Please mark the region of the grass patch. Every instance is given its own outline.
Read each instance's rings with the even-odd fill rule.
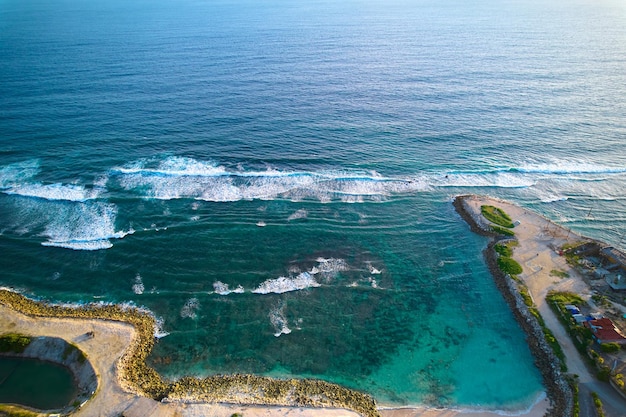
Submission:
[[[481,212],[484,217],[491,222],[495,224],[509,229],[515,227],[511,219],[502,209],[489,205],[481,205]]]
[[[31,338],[27,336],[21,334],[15,333],[11,333],[0,336],[0,352],[22,353],[26,347],[30,344]]]
[[[515,234],[513,231],[503,227],[497,226],[492,225],[491,228],[495,233],[509,237],[513,237]]]
[[[513,251],[510,246],[503,244],[499,243],[494,246],[494,249],[500,256],[505,257],[511,257],[513,253]]]
[[[559,270],[554,269],[550,271],[550,275],[553,276],[558,277],[563,279],[571,277],[570,276],[567,272],[560,270]]]
[[[520,264],[512,258],[508,257],[500,256],[497,261],[499,267],[503,272],[512,276],[522,274],[523,270]]]
[[[560,304],[561,306],[569,304],[575,305],[579,307],[587,304],[578,294],[570,292],[554,292],[550,291],[546,297],[547,300],[552,303]]]

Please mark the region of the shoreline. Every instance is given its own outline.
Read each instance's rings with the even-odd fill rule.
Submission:
[[[202,379],[186,377],[173,381],[166,381],[144,362],[153,347],[156,322],[151,314],[135,307],[101,304],[80,305],[72,307],[47,304],[31,300],[15,292],[0,289],[0,313],[15,312],[9,320],[28,321],[33,331],[53,333],[50,329],[54,324],[61,326],[61,334],[69,328],[80,327],[81,331],[90,328],[98,328],[96,340],[110,333],[118,349],[104,352],[104,359],[88,345],[85,351],[90,361],[96,357],[105,361],[111,368],[109,373],[94,364],[98,378],[98,388],[95,395],[73,414],[82,416],[117,415],[139,416],[147,406],[155,416],[197,416],[208,415],[229,417],[235,413],[245,413],[246,417],[278,416],[326,416],[439,417],[466,416],[471,417],[520,416],[533,417],[570,415],[572,404],[571,389],[558,365],[558,361],[545,341],[542,330],[526,306],[514,281],[502,273],[497,265],[497,254],[492,247],[504,237],[492,231],[489,222],[480,214],[480,203],[515,207],[516,214],[523,213],[528,215],[525,221],[535,222],[536,227],[549,223],[555,228],[566,229],[531,211],[496,198],[467,195],[456,197],[453,202],[456,211],[473,232],[490,238],[483,255],[493,279],[527,338],[527,342],[542,377],[545,389],[528,408],[519,410],[489,410],[458,407],[436,408],[421,405],[401,406],[377,405],[370,395],[323,381],[294,379],[280,380],[252,375],[221,375]],[[571,240],[590,240],[568,231],[567,236]],[[0,332],[7,327],[0,321]],[[530,240],[538,240],[536,236],[525,236]],[[115,407],[110,407],[112,399],[118,403]],[[25,318],[14,319],[23,313]],[[554,235],[550,241],[556,242]]]
[[[509,276],[502,272],[497,263],[498,256],[494,248],[499,241],[509,239],[491,230],[490,224],[480,213],[480,206],[472,206],[467,202],[472,200],[486,203],[505,202],[494,198],[471,195],[456,196],[453,204],[457,212],[470,227],[473,232],[490,238],[489,242],[483,253],[486,262],[497,288],[503,296],[518,323],[526,335],[529,348],[535,360],[535,364],[542,375],[543,380],[551,406],[545,415],[550,416],[567,416],[572,414],[573,408],[573,392],[564,375],[559,368],[560,360],[555,356],[551,347],[547,344],[543,331],[536,318],[530,311],[521,297],[517,285]]]

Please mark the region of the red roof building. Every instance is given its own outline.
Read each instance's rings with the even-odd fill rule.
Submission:
[[[611,343],[626,344],[626,337],[623,336],[615,326],[611,320],[607,318],[603,318],[595,320],[591,320],[584,323],[585,326],[591,329],[594,337],[599,343]]]

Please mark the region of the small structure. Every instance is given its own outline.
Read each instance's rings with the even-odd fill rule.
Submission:
[[[605,279],[606,283],[615,291],[626,291],[626,274],[624,274],[622,270],[620,273],[612,274],[608,275]]]
[[[611,320],[607,318],[603,318],[595,320],[585,321],[584,326],[588,328],[592,331],[594,339],[599,343],[617,343],[621,345],[626,345],[626,337],[623,336],[615,326]]]
[[[602,279],[607,277],[610,273],[607,269],[601,268],[595,268],[594,270],[594,274],[593,278],[598,279]]]
[[[602,249],[601,248],[601,252],[606,259],[622,268],[626,268],[626,255],[617,249],[609,246]]]

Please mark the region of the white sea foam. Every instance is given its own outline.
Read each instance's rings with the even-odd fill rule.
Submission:
[[[254,290],[251,292],[258,294],[265,294],[274,293],[279,294],[287,292],[300,290],[315,287],[319,287],[320,285],[311,275],[309,272],[303,272],[295,277],[281,277],[274,279],[268,279],[262,283]]]
[[[308,216],[308,212],[304,209],[300,209],[290,215],[287,220],[290,221],[306,218]]]
[[[411,192],[426,189],[428,185],[416,179],[386,178],[375,172],[347,171],[343,170],[311,172],[283,171],[272,168],[262,171],[229,170],[212,162],[198,161],[190,158],[170,157],[163,160],[143,160],[112,170],[123,188],[137,192],[149,198],[162,199],[194,198],[200,200],[216,202],[227,202],[245,200],[285,198],[295,201],[316,199],[323,202],[336,200],[356,202],[375,201],[395,193]]]
[[[59,184],[35,184],[25,184],[9,188],[4,191],[6,194],[40,198],[48,200],[72,201],[81,202],[97,198],[99,191],[96,189],[87,189],[81,186],[75,185]]]
[[[340,272],[349,270],[349,267],[345,260],[337,258],[318,258],[317,260],[318,264],[315,268],[319,271],[314,275],[318,275],[322,278],[327,282],[335,278]]]
[[[189,318],[193,319],[197,318],[197,312],[200,307],[198,299],[194,297],[187,300],[181,309],[180,314],[181,318]]]
[[[370,274],[375,275],[377,275],[382,273],[381,270],[380,270],[376,268],[370,264],[368,264],[368,268],[370,272]]]
[[[548,162],[530,162],[522,164],[517,170],[521,172],[530,173],[555,174],[609,174],[626,173],[626,167],[610,166],[587,161],[575,160],[553,160]]]
[[[29,160],[23,162],[11,164],[0,168],[0,189],[12,187],[23,183],[30,180],[40,172],[40,164],[38,160]]]
[[[120,239],[135,232],[132,230],[115,232],[115,222],[118,208],[114,205],[100,202],[90,203],[59,204],[39,206],[36,212],[42,213],[42,220],[46,222],[44,233],[49,239],[41,245],[80,250],[98,250],[112,247],[111,239]]]
[[[132,286],[132,289],[135,294],[139,295],[143,294],[145,290],[145,286],[144,285],[141,277],[138,273],[135,277],[134,282]]]
[[[283,302],[281,302],[271,310],[269,314],[270,323],[271,323],[275,330],[274,336],[279,337],[284,334],[288,334],[291,333],[291,329],[289,329],[288,324],[285,313],[286,304]]]
[[[169,335],[169,332],[164,331],[164,320],[161,318],[157,317],[155,318],[154,333],[154,337],[158,339],[160,339]]]
[[[243,293],[245,292],[244,288],[240,285],[238,285],[236,289],[232,290],[229,287],[229,285],[224,283],[220,281],[213,282],[214,292],[220,295],[228,295],[232,293]]]
[[[478,172],[476,173],[451,173],[444,176],[434,176],[431,180],[433,184],[439,187],[485,187],[508,188],[524,188],[531,187],[536,184],[536,179],[522,174],[505,172],[494,172],[488,173]]]
[[[264,227],[268,224],[264,223],[266,222],[260,221],[255,224],[259,227]]]

